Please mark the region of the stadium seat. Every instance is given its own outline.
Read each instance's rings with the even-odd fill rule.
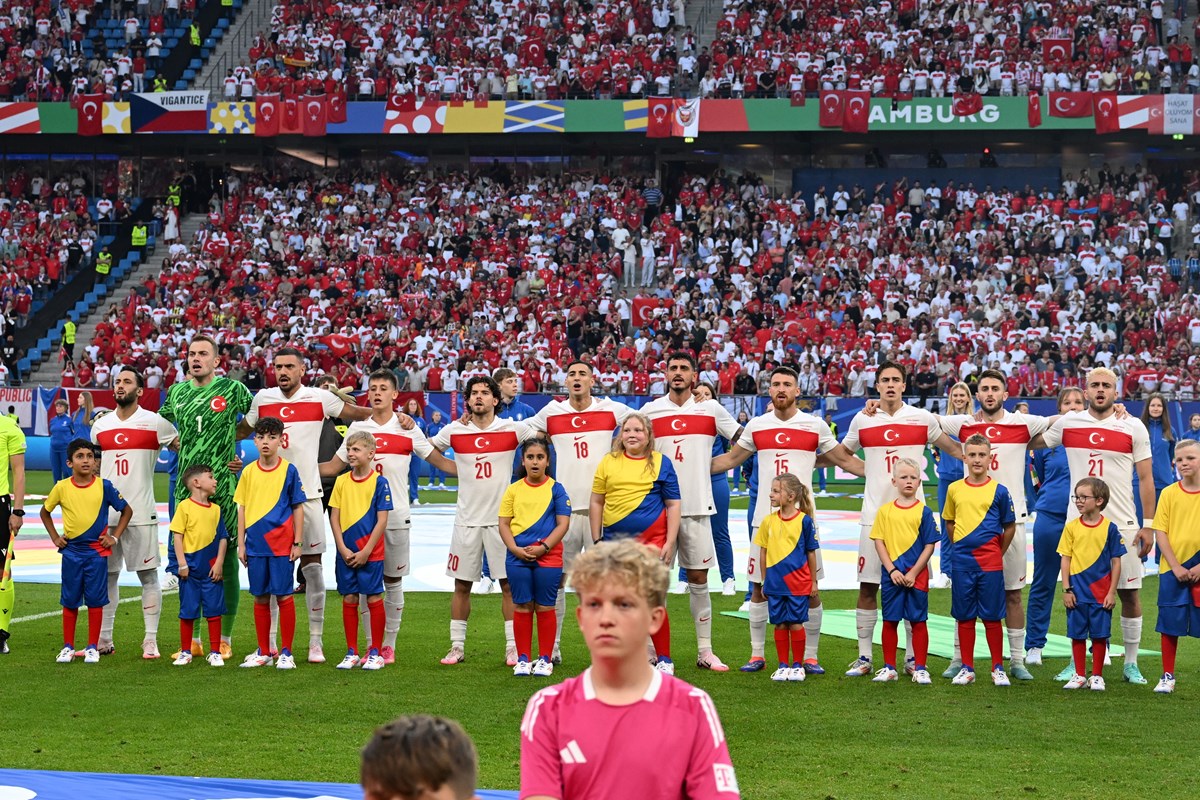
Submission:
[[[203,66],[203,62],[198,58],[193,58],[188,65],[188,69],[195,71],[199,71]]]

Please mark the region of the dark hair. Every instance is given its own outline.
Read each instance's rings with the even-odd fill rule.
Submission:
[[[883,362],[878,368],[877,373],[877,381],[879,376],[882,376],[883,372],[888,369],[893,369],[899,372],[902,381],[907,382],[908,375],[907,371],[903,365],[897,362],[891,360]]]
[[[1149,410],[1150,402],[1156,399],[1161,402],[1163,411],[1160,421],[1163,429],[1162,436],[1165,441],[1170,442],[1174,440],[1166,398],[1161,392],[1156,391],[1149,394],[1144,402],[1141,420],[1148,429],[1151,419]]]
[[[393,388],[397,390],[399,389],[398,381],[394,372],[387,369],[379,369],[370,373],[368,377],[368,385],[371,381],[378,380],[384,380],[390,382]]]
[[[798,374],[793,368],[785,366],[778,366],[771,371],[770,376],[772,378],[776,375],[784,375],[789,377],[798,382]]]
[[[284,426],[282,421],[276,417],[261,417],[254,426],[254,432],[255,436],[262,435],[269,435],[282,436],[284,432]]]
[[[475,793],[478,764],[478,757],[472,741],[460,725],[452,720],[425,715],[400,718],[376,729],[372,738],[363,749],[360,771],[360,781],[364,789],[378,796],[414,800],[448,785],[458,800],[466,800]]]
[[[990,378],[999,381],[1002,387],[1006,389],[1008,384],[1006,376],[1001,371],[994,369],[985,369],[979,375],[976,384],[980,384],[985,379]]]
[[[523,443],[521,462],[517,472],[517,480],[524,480],[527,476],[527,471],[524,464],[524,454],[528,453],[530,447],[539,448],[546,452],[548,462],[553,461],[553,447],[549,439],[541,435],[539,435]]]
[[[1064,401],[1066,397],[1073,393],[1079,394],[1086,404],[1086,395],[1081,387],[1073,386],[1061,388],[1058,393],[1056,405],[1057,409],[1061,410]]]
[[[1085,487],[1090,488],[1099,504],[1099,509],[1102,510],[1106,508],[1110,500],[1110,489],[1108,485],[1104,480],[1093,477],[1086,477],[1077,482],[1075,486],[1077,492],[1080,487]]]
[[[491,378],[498,384],[511,377],[516,377],[516,373],[511,369],[504,366],[493,371]]]
[[[296,357],[302,366],[305,364],[305,356],[298,348],[290,346],[286,346],[276,351],[274,358],[285,357],[291,356]]]
[[[571,368],[576,365],[582,365],[586,367],[590,373],[594,373],[594,367],[589,363],[580,359],[574,359],[567,364],[564,369],[564,372],[569,372]]]
[[[695,357],[691,354],[685,351],[676,351],[669,354],[666,359],[668,366],[671,361],[683,360],[689,363],[689,364],[694,372],[698,369],[697,363]]]
[[[694,389],[702,387],[708,389],[713,400],[719,399],[719,394],[716,388],[711,383],[703,382],[699,382],[693,387]]]
[[[468,399],[473,391],[474,386],[481,384],[485,385],[494,398],[498,401],[502,398],[498,383],[490,377],[486,376],[475,376],[467,381],[464,393]]]
[[[96,454],[97,448],[93,443],[86,439],[80,438],[76,438],[70,442],[67,449],[68,459],[71,459],[77,451],[86,449]]]
[[[197,342],[208,342],[212,347],[215,356],[219,350],[216,340],[212,337],[206,334],[198,334],[194,336],[189,344],[189,349],[191,344],[195,344]]]
[[[125,366],[118,371],[118,374],[128,372],[134,376],[135,382],[138,388],[145,388],[145,380],[143,375],[135,369],[131,367]]]
[[[212,469],[207,465],[198,463],[190,466],[186,469],[180,477],[182,484],[186,487],[193,478],[206,474],[212,473]]]

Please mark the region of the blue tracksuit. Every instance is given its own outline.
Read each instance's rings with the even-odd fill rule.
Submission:
[[[716,513],[709,517],[710,521],[720,576],[722,582],[734,577],[733,564],[733,553],[729,529],[730,487],[727,475],[723,473],[712,475],[712,489],[715,503]],[[715,458],[727,452],[728,441],[718,436],[714,441],[711,457]],[[681,567],[679,571],[679,581],[686,581],[686,571]]]
[[[57,414],[49,420],[50,456],[53,478],[56,483],[71,474],[66,464],[67,456],[67,449],[69,442],[78,437],[72,415],[67,414]]]
[[[415,502],[418,498],[418,483],[420,472],[420,465],[424,461],[413,451],[411,458],[409,472],[408,490],[410,503]],[[414,420],[416,427],[424,433],[426,430],[426,423],[424,419],[417,416]]]
[[[1040,487],[1034,509],[1037,515],[1033,530],[1034,570],[1029,586],[1025,649],[1045,647],[1053,603],[1060,570],[1061,560],[1057,550],[1064,526],[1072,492],[1069,469],[1065,449],[1060,447],[1038,450],[1033,453],[1035,469],[1040,479]]]
[[[938,475],[937,512],[938,521],[941,521],[941,513],[950,484],[965,477],[963,461],[941,453],[935,447],[934,451],[937,457],[936,471]],[[943,531],[940,547],[940,573],[950,575],[950,548],[951,544],[948,537]],[[957,441],[957,437],[950,437]]]
[[[429,478],[428,485],[431,489],[435,484],[445,484],[446,474],[431,464],[429,466]],[[436,422],[432,421],[426,424],[425,430],[426,436],[430,439],[435,437],[447,423],[443,419]]]

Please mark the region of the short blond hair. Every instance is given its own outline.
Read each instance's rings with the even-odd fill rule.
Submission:
[[[345,444],[347,447],[360,444],[366,446],[368,450],[375,451],[377,448],[377,443],[375,437],[368,431],[357,430],[350,433],[345,440]]]
[[[577,592],[585,592],[605,584],[620,583],[629,587],[646,600],[650,608],[665,607],[670,578],[670,570],[662,561],[656,551],[634,539],[625,539],[611,542],[602,542],[588,549],[573,562],[570,581]]]
[[[1117,382],[1117,376],[1114,371],[1106,367],[1097,367],[1088,371],[1086,375],[1085,382],[1089,385],[1094,377],[1106,377],[1111,379],[1115,385]]]

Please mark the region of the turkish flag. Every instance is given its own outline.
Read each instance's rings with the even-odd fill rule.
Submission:
[[[1029,128],[1036,128],[1041,126],[1042,122],[1041,99],[1039,94],[1031,92],[1028,96],[1027,119]]]
[[[955,93],[952,104],[952,109],[955,116],[967,116],[979,113],[982,109],[983,105],[983,100],[981,95],[977,93],[969,93],[965,94]]]
[[[842,128],[843,132],[864,134],[868,132],[869,125],[870,95],[869,90],[847,90],[842,93],[844,109]]]
[[[1066,38],[1057,39],[1053,38],[1046,38],[1041,41],[1042,47],[1043,62],[1048,64],[1059,61],[1066,62],[1071,61],[1074,51],[1074,39]]]
[[[410,93],[403,94],[390,94],[387,99],[386,111],[409,112],[415,110],[416,102],[416,96]]]
[[[1106,134],[1118,132],[1120,129],[1118,107],[1118,97],[1116,92],[1100,92],[1095,94],[1093,103],[1094,109],[1095,130],[1097,134]]]
[[[821,91],[819,97],[820,104],[819,115],[819,126],[825,128],[842,128],[845,110],[842,93],[835,91]]]
[[[526,65],[538,67],[544,66],[545,62],[545,46],[541,40],[526,40],[523,46],[523,60]]]
[[[280,131],[281,99],[279,94],[256,95],[255,124],[255,135],[261,137],[270,137],[277,136]]]
[[[327,114],[329,123],[345,123],[347,119],[346,94],[344,89],[339,89],[328,96],[328,110]]]
[[[316,137],[326,135],[327,125],[327,108],[325,95],[308,95],[300,98],[302,125],[302,132],[304,136]]]
[[[805,106],[806,98],[804,91],[793,91],[791,94],[791,106]]]
[[[102,134],[103,130],[102,122],[103,108],[105,94],[88,94],[79,96],[77,111],[77,131],[79,136],[97,136]]]
[[[296,98],[289,98],[284,101],[284,116],[282,130],[285,132],[298,132],[300,129],[300,119],[298,102]]]
[[[341,358],[352,352],[355,347],[360,343],[359,337],[355,336],[348,336],[338,333],[322,336],[319,341],[326,345],[329,349],[336,357]]]
[[[1055,117],[1074,118],[1091,116],[1093,112],[1093,96],[1091,92],[1050,92],[1049,97],[1049,105],[1050,115]]]
[[[646,134],[647,138],[666,138],[672,135],[675,101],[670,98],[656,98],[649,98]]]
[[[656,320],[654,310],[661,307],[667,309],[665,316],[669,316],[673,301],[668,299],[660,302],[659,298],[647,297],[638,297],[633,299],[632,306],[631,323],[634,328],[654,324]]]

